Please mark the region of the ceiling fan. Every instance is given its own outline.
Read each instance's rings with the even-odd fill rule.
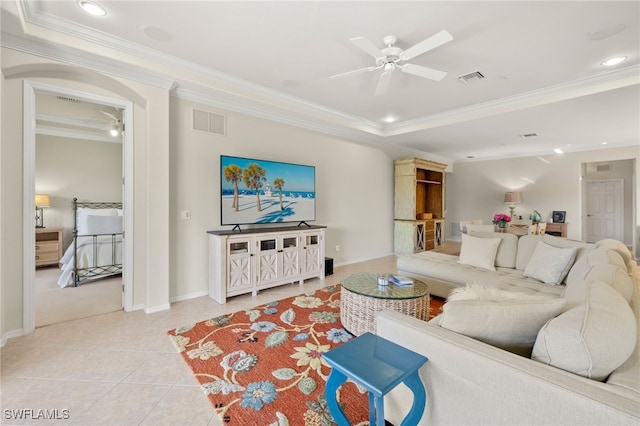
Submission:
[[[359,48],[375,58],[375,66],[371,66],[339,74],[329,77],[331,79],[340,78],[371,71],[384,69],[378,81],[375,94],[377,96],[385,93],[388,87],[391,75],[397,68],[403,72],[432,80],[439,81],[447,75],[446,72],[422,66],[403,62],[410,60],[418,56],[453,40],[453,36],[447,30],[443,30],[405,50],[395,46],[397,39],[395,36],[387,36],[383,38],[384,48],[379,49],[370,41],[362,36],[349,40]]]

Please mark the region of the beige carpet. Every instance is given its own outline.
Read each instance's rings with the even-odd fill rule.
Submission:
[[[60,273],[59,269],[53,267],[36,269],[36,327],[40,327],[58,323],[117,311],[122,309],[122,298],[121,294],[122,280],[121,276],[112,277],[81,284],[77,287],[60,288],[57,283]]]

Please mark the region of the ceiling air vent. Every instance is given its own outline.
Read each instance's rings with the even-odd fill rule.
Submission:
[[[611,168],[611,165],[609,164],[599,164],[597,165],[596,166],[596,172],[610,172]]]
[[[538,134],[534,132],[532,133],[528,133],[520,135],[522,139],[534,138],[538,136]]]
[[[226,135],[226,119],[225,115],[208,112],[194,109],[193,112],[193,129],[222,135]]]
[[[458,77],[459,81],[466,84],[479,80],[483,79],[485,78],[483,74],[481,72],[477,71]]]

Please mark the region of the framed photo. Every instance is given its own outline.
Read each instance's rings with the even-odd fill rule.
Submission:
[[[553,211],[552,214],[552,218],[554,223],[564,223],[565,221],[566,211]]]

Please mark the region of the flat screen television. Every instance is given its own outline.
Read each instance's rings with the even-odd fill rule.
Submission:
[[[294,222],[305,223],[316,219],[315,167],[311,166],[264,160],[220,155],[221,189],[221,225],[264,224]]]

